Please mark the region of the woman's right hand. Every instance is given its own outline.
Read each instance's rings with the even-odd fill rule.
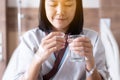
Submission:
[[[37,55],[38,55],[40,59],[40,63],[42,60],[42,64],[45,60],[47,60],[50,55],[54,52],[59,50],[65,47],[65,43],[66,41],[64,35],[65,37],[65,34],[61,32],[52,32],[49,34],[41,40],[41,43],[39,48],[36,54]]]

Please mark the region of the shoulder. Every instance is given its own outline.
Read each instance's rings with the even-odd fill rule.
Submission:
[[[94,30],[88,28],[84,28],[83,31],[84,35],[89,38],[93,38],[91,39],[98,37],[99,36],[98,32],[97,32]]]
[[[38,39],[43,37],[44,35],[45,37],[45,32],[44,32],[38,28],[33,28],[35,29],[32,29],[24,33],[21,37],[22,40],[23,38],[26,39],[30,40],[31,39],[36,39],[37,38]]]
[[[44,32],[38,28],[33,28],[35,29],[32,29],[24,33],[22,36],[23,37],[36,36],[40,35],[38,36],[44,36],[45,34],[45,32]]]
[[[38,28],[34,28],[36,29],[32,29],[24,33],[20,38],[20,42],[23,43],[28,46],[31,47],[39,46],[40,43],[42,38],[45,36],[45,32],[44,32]]]
[[[84,28],[83,31],[83,32],[85,35],[94,36],[98,36],[99,35],[98,32],[97,32],[94,30],[88,28]]]

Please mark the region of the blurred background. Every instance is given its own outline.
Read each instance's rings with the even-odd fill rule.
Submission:
[[[34,28],[38,26],[38,22],[39,0],[1,0],[0,5],[0,80],[2,79],[2,75],[4,74],[4,71],[14,50],[17,46],[19,43],[19,37],[25,32],[30,29]],[[83,0],[84,12],[84,27],[93,29],[101,34],[101,26],[102,26],[104,30],[104,27],[110,28],[109,29],[111,32],[115,42],[117,45],[118,55],[119,57],[120,41],[120,4],[120,0]],[[118,64],[120,64],[119,62],[118,60]],[[103,36],[105,34],[104,32]]]

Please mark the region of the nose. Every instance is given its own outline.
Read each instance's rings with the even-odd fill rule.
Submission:
[[[64,15],[64,14],[65,10],[64,12],[65,8],[62,4],[59,4],[57,7],[57,14],[60,15]]]

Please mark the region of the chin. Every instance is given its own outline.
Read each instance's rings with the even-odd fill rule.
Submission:
[[[57,27],[53,27],[56,29],[54,30],[61,31],[63,32],[66,28],[62,26],[58,26],[57,24]]]
[[[54,28],[59,29],[65,29],[67,27],[63,26],[56,25],[56,27]]]

